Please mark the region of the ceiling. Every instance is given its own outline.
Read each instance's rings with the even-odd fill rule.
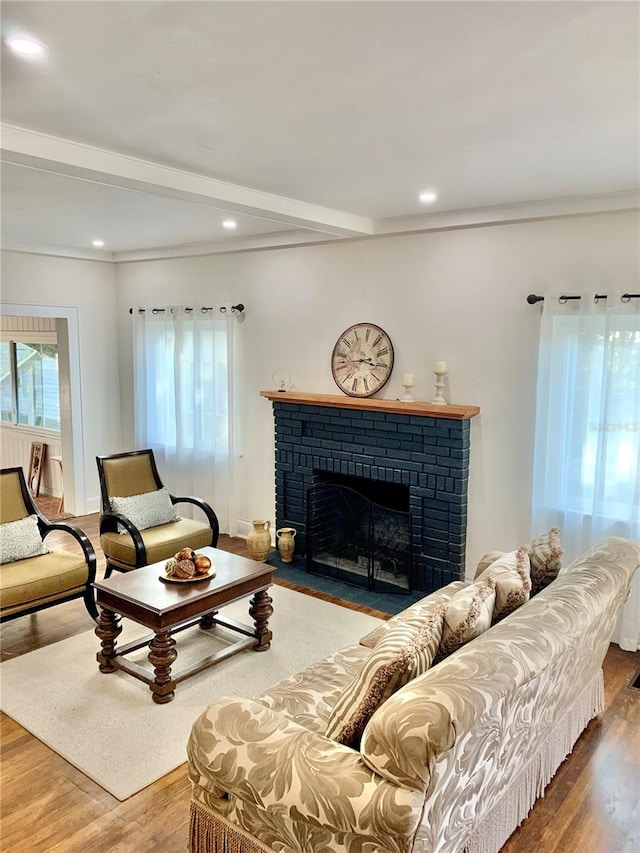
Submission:
[[[48,45],[44,60],[22,60],[2,44],[1,85],[2,155],[2,235],[3,247],[120,260],[350,238],[502,220],[631,207],[638,204],[640,135],[639,62],[640,6],[634,2],[339,2],[189,2],[116,2],[36,2],[2,2],[2,37],[22,30]],[[439,194],[433,205],[422,205],[417,195],[428,188]],[[235,231],[224,231],[222,220],[234,218]],[[104,250],[92,249],[92,239],[104,239]]]

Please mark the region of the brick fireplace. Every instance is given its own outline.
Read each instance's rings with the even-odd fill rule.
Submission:
[[[411,531],[411,587],[417,591],[430,592],[452,581],[464,578],[471,418],[480,412],[476,406],[434,406],[427,403],[296,393],[262,391],[262,396],[272,399],[275,423],[276,527],[296,527],[296,553],[304,556],[306,549],[306,503],[308,489],[327,480],[327,474],[348,477],[352,483],[372,483],[384,493],[385,485],[407,489]]]

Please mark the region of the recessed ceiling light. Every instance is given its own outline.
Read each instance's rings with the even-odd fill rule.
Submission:
[[[5,44],[13,51],[21,56],[29,58],[35,58],[42,57],[46,51],[46,46],[32,37],[22,34],[9,35],[5,40]]]
[[[227,229],[231,230],[237,228],[237,224],[234,220],[228,219],[224,220],[222,224],[225,229]]]
[[[429,189],[428,191],[424,191],[420,193],[419,198],[420,202],[425,203],[433,203],[437,198],[437,194]]]
[[[100,239],[96,239],[92,241],[92,245],[97,248],[101,248],[105,245],[104,240]]]

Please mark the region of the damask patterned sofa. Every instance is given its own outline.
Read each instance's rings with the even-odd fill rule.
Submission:
[[[194,853],[486,853],[498,850],[531,809],[589,721],[603,709],[602,664],[634,571],[640,563],[640,544],[612,537],[584,554],[525,604],[391,695],[369,718],[358,749],[337,743],[325,735],[331,712],[346,685],[374,652],[363,644],[346,649],[281,683],[255,700],[228,698],[214,702],[194,724],[188,745],[189,771],[193,786],[189,849]],[[465,584],[455,583],[422,600],[426,612],[450,600]]]

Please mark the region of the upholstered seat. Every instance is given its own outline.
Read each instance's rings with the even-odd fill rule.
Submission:
[[[167,559],[183,548],[189,547],[195,550],[207,546],[216,546],[219,533],[218,519],[212,508],[203,500],[193,497],[177,497],[167,492],[167,507],[180,503],[189,503],[198,507],[204,514],[206,521],[183,518],[143,528],[136,524],[123,512],[116,511],[118,505],[127,504],[126,498],[140,498],[144,504],[144,496],[155,497],[160,490],[166,491],[159,476],[152,449],[115,455],[97,457],[97,462],[101,487],[102,509],[100,520],[100,539],[107,563],[105,577],[109,577],[112,571],[129,571],[145,565]]]
[[[11,562],[3,562],[0,568],[0,622],[31,613],[56,604],[78,598],[83,598],[87,610],[94,620],[98,617],[92,584],[95,579],[96,567],[96,558],[94,550],[85,534],[77,527],[65,522],[49,523],[39,512],[28,490],[21,467],[0,470],[0,486],[2,497],[0,512],[0,535],[7,539],[10,535],[10,528],[17,522],[31,523],[31,534],[36,540],[40,536],[40,550],[44,552],[15,559],[20,554],[14,554]],[[62,531],[71,535],[80,545],[81,553],[58,549],[49,550],[45,537],[53,530]],[[6,540],[3,544],[3,552],[7,551]],[[23,546],[19,541],[18,548]]]

